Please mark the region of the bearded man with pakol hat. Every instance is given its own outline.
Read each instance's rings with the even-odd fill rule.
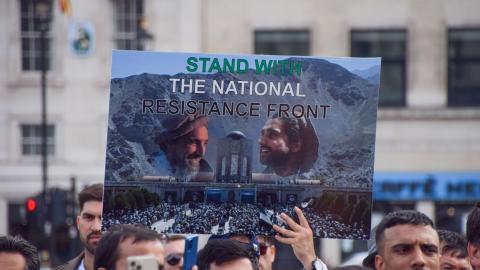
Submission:
[[[153,165],[155,172],[160,175],[168,173],[176,177],[181,181],[186,181],[191,176],[199,172],[213,172],[212,168],[204,158],[208,141],[208,117],[198,114],[177,115],[169,116],[162,121],[163,131],[155,135],[155,141],[159,146],[162,151],[154,154]]]

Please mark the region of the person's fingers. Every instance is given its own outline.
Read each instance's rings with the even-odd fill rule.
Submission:
[[[273,225],[273,229],[279,233],[286,237],[295,237],[296,235],[296,233],[290,230],[288,230],[279,226],[275,225]]]
[[[283,237],[279,235],[275,235],[275,239],[281,243],[285,244],[290,245],[294,244],[296,241],[296,239],[294,238],[289,238]]]
[[[282,213],[281,216],[282,220],[283,218],[284,220],[292,230],[297,231],[301,230],[302,228],[302,227],[287,215],[284,213]]]
[[[294,209],[294,210],[296,213],[299,219],[300,225],[305,228],[309,227],[308,221],[307,220],[303,213],[299,208],[295,206]]]
[[[195,264],[194,266],[192,266],[191,270],[198,270],[198,268]]]

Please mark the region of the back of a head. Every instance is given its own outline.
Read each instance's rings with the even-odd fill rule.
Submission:
[[[40,269],[40,264],[38,255],[37,248],[21,237],[19,236],[11,237],[13,236],[0,236],[0,252],[13,253],[19,253],[24,257],[26,262],[27,270],[36,270]]]
[[[474,208],[470,213],[468,216],[467,221],[466,232],[466,236],[468,243],[470,243],[480,247],[480,202],[478,202]]]
[[[102,202],[103,200],[103,184],[97,183],[99,184],[95,184],[85,187],[78,195],[78,202],[80,209],[81,210],[82,210],[85,203],[89,201],[95,201]]]
[[[378,225],[376,230],[375,237],[377,248],[380,252],[381,246],[380,244],[383,239],[385,230],[392,227],[399,225],[429,226],[434,228],[433,221],[429,217],[422,213],[414,210],[400,210],[387,214]]]
[[[255,270],[258,270],[258,264],[256,256],[249,251],[248,245],[231,239],[216,239],[214,240],[209,240],[203,249],[199,251],[198,256],[197,264],[199,270],[209,270],[212,263],[219,265],[219,266],[228,262],[234,261],[240,259],[245,258],[249,259],[252,264],[252,268]]]
[[[459,233],[447,230],[437,230],[440,239],[441,245],[441,254],[445,254],[446,252],[453,251],[457,253],[460,258],[464,258],[468,257],[467,248],[467,242],[465,238],[460,234]]]
[[[148,229],[143,227],[127,224],[120,224],[112,227],[108,232],[104,234],[99,242],[96,251],[95,249],[94,265],[94,269],[97,269],[101,267],[108,269],[115,269],[115,264],[119,256],[119,251],[118,249],[121,243],[127,239],[132,238],[134,243],[146,241],[161,241],[161,236],[154,231]]]

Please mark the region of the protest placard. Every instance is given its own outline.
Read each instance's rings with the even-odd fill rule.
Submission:
[[[378,92],[380,76],[380,58],[348,58],[248,55],[231,55],[122,51],[114,51],[112,57],[112,77],[111,82],[105,183],[104,226],[108,227],[117,223],[143,223],[160,232],[171,233],[251,233],[273,235],[272,224],[285,225],[279,214],[284,212],[294,217],[293,206],[299,206],[306,216],[316,237],[366,239],[370,230],[371,199]]]

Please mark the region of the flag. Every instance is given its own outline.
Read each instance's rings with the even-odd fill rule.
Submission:
[[[71,15],[71,5],[70,0],[59,0],[59,5],[61,12],[65,15],[70,17]]]

